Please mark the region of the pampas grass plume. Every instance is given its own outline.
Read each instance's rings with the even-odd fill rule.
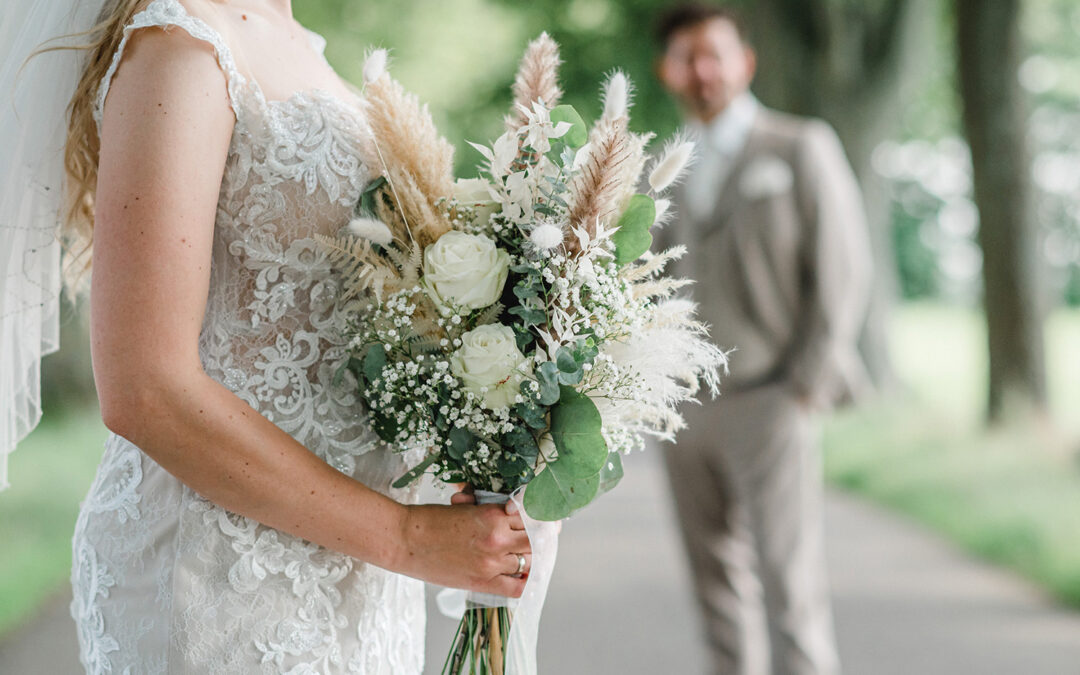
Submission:
[[[648,180],[651,187],[656,193],[661,193],[675,182],[680,176],[688,165],[693,156],[694,150],[694,142],[681,139],[676,139],[668,144],[662,157],[657,163],[650,173]]]

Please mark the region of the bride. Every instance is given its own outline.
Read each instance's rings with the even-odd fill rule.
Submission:
[[[338,77],[322,56],[323,39],[296,23],[286,0],[25,0],[41,12],[92,7],[98,23],[82,37],[68,112],[63,156],[68,198],[60,218],[69,248],[89,267],[92,240],[91,322],[93,363],[102,415],[111,433],[101,465],[79,515],[73,542],[72,613],[78,627],[82,662],[89,673],[310,673],[419,674],[423,665],[424,581],[517,597],[525,582],[514,574],[530,549],[520,516],[456,495],[451,506],[415,505],[415,492],[389,487],[405,465],[369,433],[350,387],[331,384],[345,350],[335,336],[337,281],[312,235],[334,232],[348,221],[369,175],[357,158],[363,125],[362,98]],[[23,246],[39,277],[0,262],[4,276],[21,273],[16,291],[55,277],[49,259],[18,234],[28,228],[5,209],[51,193],[10,187],[38,179],[12,160],[4,168],[2,245]],[[44,102],[62,80],[33,81],[30,111],[50,112]],[[37,409],[36,382],[2,401],[6,406]],[[40,349],[19,368],[35,372]],[[4,346],[5,368],[19,347]],[[48,51],[29,60],[60,58]]]

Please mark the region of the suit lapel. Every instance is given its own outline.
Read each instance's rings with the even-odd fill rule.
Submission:
[[[739,185],[741,174],[752,159],[760,152],[763,139],[763,128],[767,111],[763,108],[759,108],[752,125],[745,144],[736,157],[730,170],[717,187],[718,194],[712,215],[703,224],[703,230],[710,231],[723,226],[737,209],[743,199]]]

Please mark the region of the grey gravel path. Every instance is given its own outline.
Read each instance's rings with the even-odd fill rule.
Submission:
[[[1039,591],[1009,574],[972,560],[916,526],[852,497],[833,492],[826,507],[830,566],[841,654],[847,675],[1080,675],[1080,615],[1052,605]],[[646,454],[629,458],[625,484],[567,523],[560,541],[560,555],[541,629],[541,674],[636,675],[694,675],[707,673],[688,582],[657,457]],[[0,639],[0,675],[61,675],[81,672],[75,654],[74,628],[67,614],[68,595],[63,590],[31,624]],[[454,625],[431,611],[427,674],[436,675]]]

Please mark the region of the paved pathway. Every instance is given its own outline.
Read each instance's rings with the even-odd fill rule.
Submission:
[[[841,653],[847,675],[1080,675],[1080,615],[1055,607],[1038,591],[1008,574],[974,561],[908,523],[851,497],[833,492],[828,499],[827,521],[831,574]],[[655,456],[630,457],[625,484],[564,526],[559,560],[541,630],[541,673],[564,675],[705,674],[706,669],[684,565],[673,529],[665,488]],[[72,627],[66,613],[67,596],[61,595],[28,627],[0,641],[0,673],[54,675],[79,673]],[[429,675],[436,674],[449,643],[452,623],[433,614],[430,621]]]

